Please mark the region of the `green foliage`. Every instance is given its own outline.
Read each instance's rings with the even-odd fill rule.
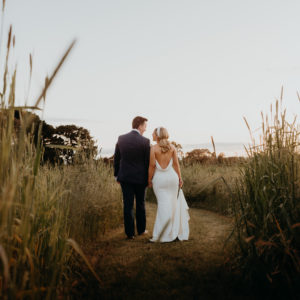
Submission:
[[[60,125],[54,129],[54,131],[48,139],[43,138],[45,149],[43,159],[52,163],[57,163],[70,164],[74,163],[83,162],[87,158],[95,158],[97,152],[97,148],[94,141],[90,135],[89,131],[83,127],[79,127],[75,125]]]
[[[15,108],[14,113],[14,127],[16,132],[20,132],[22,124],[23,127],[25,123],[21,120],[27,119],[31,121],[27,123],[26,134],[30,134],[33,138],[35,146],[39,148],[41,141],[44,146],[42,150],[41,157],[42,163],[49,162],[53,164],[68,164],[77,163],[81,161],[83,157],[86,158],[95,158],[97,153],[97,147],[95,146],[95,142],[87,129],[73,125],[61,125],[57,127],[54,127],[39,118],[39,116],[22,108]],[[0,113],[0,117],[4,118],[8,116],[9,111],[3,108]],[[38,141],[39,137],[40,141]]]

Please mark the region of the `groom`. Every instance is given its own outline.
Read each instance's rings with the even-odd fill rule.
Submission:
[[[121,185],[123,196],[124,220],[125,232],[128,239],[133,239],[135,234],[134,217],[134,197],[136,200],[136,219],[137,233],[140,235],[147,233],[146,226],[145,201],[145,192],[148,181],[148,171],[150,152],[150,140],[144,137],[143,136],[147,126],[148,119],[138,116],[132,120],[132,131],[126,134],[119,136],[115,149],[114,158],[114,175],[116,179]]]

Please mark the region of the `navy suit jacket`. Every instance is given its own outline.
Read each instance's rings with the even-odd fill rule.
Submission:
[[[126,134],[119,136],[115,149],[114,160],[114,176],[116,176],[118,182],[123,182],[137,184],[142,184],[146,186],[148,182],[148,173],[150,154],[150,140],[144,137],[136,131],[132,129],[132,131]]]

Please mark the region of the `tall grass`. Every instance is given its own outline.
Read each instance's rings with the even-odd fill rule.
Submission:
[[[236,197],[233,208],[235,214],[237,242],[238,240],[240,267],[249,281],[260,287],[269,287],[274,288],[279,286],[283,297],[292,298],[300,281],[300,155],[299,151],[300,137],[300,128],[296,118],[289,123],[286,117],[286,110],[281,109],[282,99],[276,102],[274,113],[271,105],[271,114],[264,116],[262,113],[261,143],[257,146],[253,137],[252,143],[247,150],[249,158],[241,168],[241,175],[238,181]]]
[[[101,161],[96,162],[92,159],[88,159],[83,163],[78,165],[64,166],[61,171],[66,182],[65,187],[69,192],[68,196],[70,204],[69,214],[70,232],[70,236],[80,242],[85,242],[104,234],[109,230],[122,224],[122,199],[121,190],[119,186],[115,181],[113,177],[113,170],[110,166]]]
[[[69,209],[68,205],[62,198],[64,192],[62,182],[48,181],[46,177],[39,178],[39,168],[42,150],[41,140],[39,136],[37,148],[33,142],[32,137],[27,132],[31,122],[30,118],[20,118],[21,125],[19,130],[15,131],[14,120],[15,109],[21,109],[15,105],[16,68],[11,73],[8,68],[9,62],[9,56],[15,43],[11,26],[8,35],[1,96],[0,135],[0,248],[1,256],[0,283],[0,296],[5,299],[13,299],[27,297],[44,297],[49,299],[54,295],[68,258],[67,236],[68,237],[66,213]],[[72,43],[43,89],[34,106],[36,109],[44,97],[51,82],[74,45]]]
[[[189,204],[193,207],[198,207],[205,208],[225,214],[229,215],[232,213],[231,208],[232,196],[228,187],[224,184],[224,180],[233,189],[235,183],[235,179],[239,176],[239,164],[235,163],[231,165],[219,164],[204,165],[197,163],[195,164],[186,165],[182,167],[182,176],[184,181],[183,190]]]
[[[43,150],[40,125],[38,133],[37,143],[32,135],[34,131],[31,114],[20,114],[20,126],[15,126],[15,110],[21,111],[29,108],[34,110],[39,109],[41,102],[45,100],[47,91],[56,75],[73,47],[74,42],[69,47],[50,76],[46,78],[45,85],[33,106],[16,107],[15,103],[16,93],[16,69],[10,71],[8,67],[10,54],[15,44],[15,37],[10,26],[7,43],[2,79],[0,121],[0,299],[54,299],[69,293],[63,287],[63,283],[70,286],[74,264],[85,262],[99,283],[100,279],[87,260],[77,243],[71,238],[75,238],[81,243],[102,233],[110,226],[114,226],[120,221],[121,211],[120,191],[114,182],[111,169],[100,163],[97,164],[91,159],[75,166],[63,167],[45,165],[41,167],[41,161]],[[32,59],[30,55],[30,75],[32,72]],[[111,201],[108,207],[108,197]]]

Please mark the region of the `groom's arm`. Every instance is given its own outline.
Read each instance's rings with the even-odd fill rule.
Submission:
[[[120,162],[121,154],[120,156],[120,151],[118,143],[116,143],[114,157],[114,176],[117,177],[119,172]]]
[[[150,149],[150,160],[148,170],[148,187],[152,187],[152,179],[154,174],[155,168],[156,167],[155,164],[155,157],[154,148],[153,145]]]
[[[150,159],[150,151],[151,147],[150,144],[150,140],[148,139],[147,141],[145,155],[145,161],[147,173],[148,175],[148,171]]]

